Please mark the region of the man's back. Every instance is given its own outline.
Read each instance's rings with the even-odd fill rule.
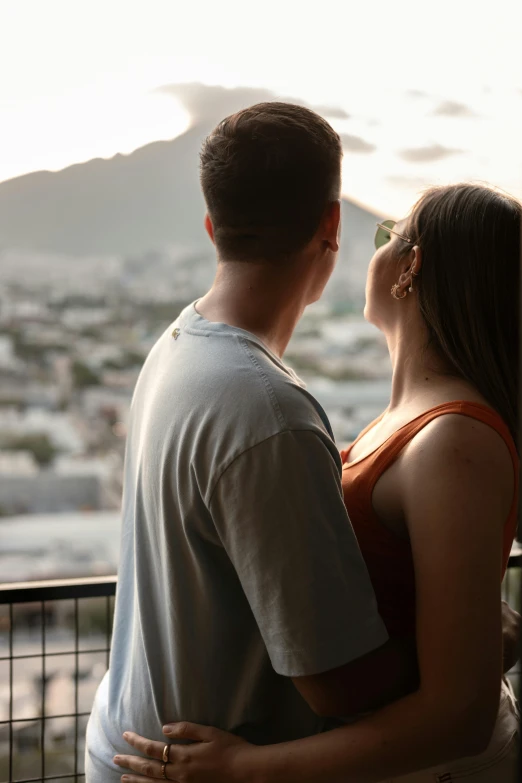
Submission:
[[[132,407],[126,456],[121,559],[110,670],[99,690],[88,734],[90,753],[107,766],[115,750],[125,750],[121,734],[126,729],[161,740],[163,723],[183,718],[230,729],[257,743],[280,741],[316,732],[320,723],[293,686],[290,677],[314,673],[338,666],[386,640],[378,621],[368,628],[368,617],[375,617],[373,596],[343,508],[339,485],[339,459],[322,409],[299,384],[298,380],[255,336],[243,330],[204,320],[191,304],[159,340],[151,352],[138,381]],[[354,639],[353,627],[360,615],[361,636]]]

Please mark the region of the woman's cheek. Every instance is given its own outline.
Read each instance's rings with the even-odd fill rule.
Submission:
[[[379,252],[373,257],[368,271],[366,291],[366,303],[364,313],[365,319],[380,328],[387,322],[389,311],[393,303],[391,299],[390,292],[393,281],[390,271],[389,260],[384,252]]]
[[[376,302],[375,301],[378,288],[375,272],[375,265],[372,258],[368,271],[366,283],[364,316],[368,320],[372,320]]]

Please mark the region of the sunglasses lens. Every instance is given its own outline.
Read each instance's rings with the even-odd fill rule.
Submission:
[[[395,221],[387,220],[382,223],[377,229],[375,236],[375,244],[376,250],[383,246],[389,242],[391,238],[391,233],[386,229],[392,229],[395,225]]]

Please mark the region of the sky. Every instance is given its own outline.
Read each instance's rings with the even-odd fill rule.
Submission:
[[[397,0],[393,3],[376,0],[331,0],[327,3],[306,3],[301,0],[266,0],[257,4],[236,0],[185,2],[165,0],[0,0],[0,181],[39,169],[58,170],[74,163],[129,152],[154,140],[173,138],[190,126],[190,116],[174,96],[157,89],[167,84],[197,82],[212,85],[266,87],[278,97],[289,96],[336,111],[324,112],[343,137],[345,149],[343,191],[355,200],[394,217],[405,213],[425,185],[466,179],[488,181],[522,198],[522,3],[518,0],[484,0],[484,4],[465,0]]]

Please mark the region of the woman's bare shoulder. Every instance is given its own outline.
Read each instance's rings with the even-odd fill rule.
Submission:
[[[512,459],[506,441],[500,432],[489,424],[468,415],[457,413],[447,413],[434,419],[415,435],[410,444],[410,451],[418,456],[421,454],[447,457],[453,454],[455,459],[470,457],[479,461],[483,459],[511,463]]]
[[[480,420],[465,415],[452,413],[437,417],[419,432],[408,445],[401,460],[400,472],[406,478],[405,486],[411,488],[412,484],[437,485],[443,492],[445,485],[452,492],[462,479],[462,486],[468,487],[475,482],[482,482],[487,486],[492,487],[505,498],[508,510],[512,499],[514,484],[513,460],[509,448],[501,434],[494,428]]]

